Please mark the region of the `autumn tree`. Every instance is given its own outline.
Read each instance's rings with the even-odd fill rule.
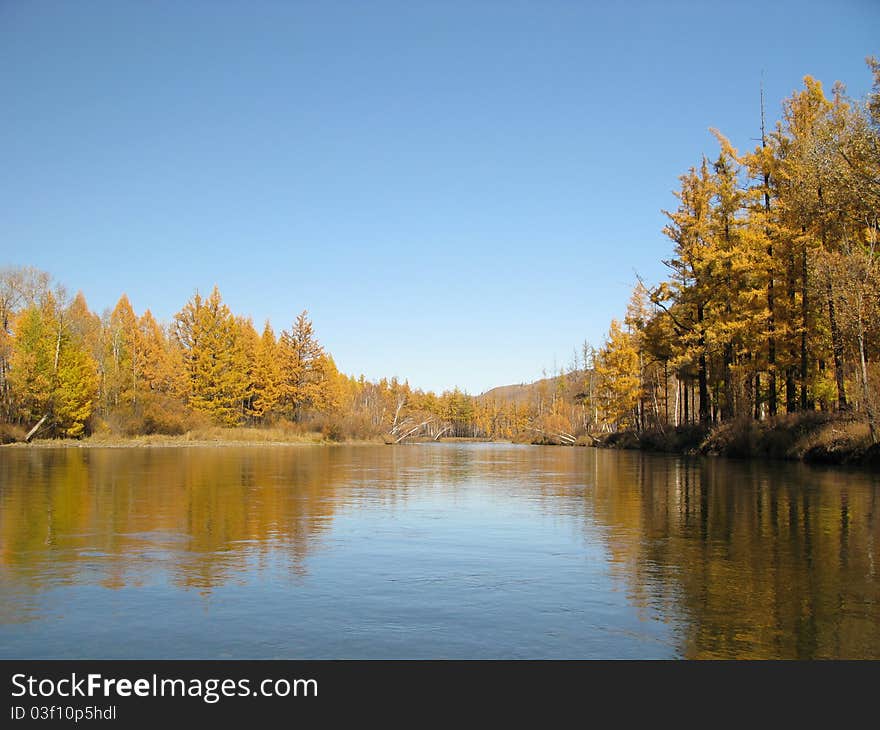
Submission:
[[[254,396],[253,401],[253,410],[256,417],[261,420],[267,420],[276,410],[281,398],[281,367],[276,339],[268,319],[256,347],[255,365],[253,379]]]
[[[172,349],[163,328],[154,317],[148,308],[138,320],[138,335],[142,349],[142,366],[140,372],[142,380],[142,391],[151,394],[171,395],[183,389],[180,383],[182,375],[182,359],[178,350]]]
[[[103,381],[103,393],[106,410],[124,405],[130,408],[137,404],[139,387],[143,389],[144,348],[139,322],[127,296],[123,293],[112,312],[105,326],[104,345],[104,355],[102,359]]]
[[[181,355],[185,378],[181,381],[182,395],[191,408],[207,415],[219,424],[234,425],[242,419],[242,404],[245,399],[248,385],[246,372],[242,369],[242,344],[235,318],[223,302],[218,288],[214,287],[210,296],[205,300],[197,292],[175,317],[172,327],[172,337]]]
[[[641,394],[641,385],[639,375],[639,355],[635,336],[624,328],[618,320],[612,320],[606,342],[600,350],[596,364],[596,370],[599,377],[599,406],[601,416],[606,423],[617,429],[638,426],[637,408]]]
[[[278,344],[278,357],[280,366],[279,397],[279,404],[283,413],[293,420],[300,421],[308,410],[319,407],[323,398],[322,390],[325,382],[324,373],[324,350],[315,336],[312,322],[308,317],[307,311],[303,311],[296,319],[291,328],[283,331]]]
[[[717,269],[714,265],[716,259],[710,227],[710,209],[714,191],[707,161],[704,157],[699,172],[694,168],[680,178],[682,187],[676,194],[680,203],[676,211],[666,213],[670,221],[663,231],[674,243],[674,256],[664,262],[673,274],[671,282],[661,284],[651,297],[674,321],[688,360],[696,362],[699,393],[699,419],[701,424],[709,424],[709,410],[707,338],[707,313],[715,291]],[[669,305],[671,300],[677,304],[677,313]]]
[[[15,420],[14,403],[14,394],[10,380],[10,369],[15,337],[14,323],[19,313],[26,307],[33,306],[49,293],[51,278],[48,273],[40,271],[32,267],[12,267],[0,269],[0,418],[10,421]]]
[[[11,387],[16,394],[19,417],[26,425],[44,429],[51,433],[69,437],[78,437],[83,435],[92,412],[98,384],[97,364],[89,352],[85,338],[90,324],[84,298],[80,296],[69,306],[64,307],[51,292],[44,296],[41,303],[30,305],[18,315],[15,325],[16,335],[10,362]]]
[[[834,131],[829,123],[833,104],[825,96],[821,83],[808,76],[804,80],[804,88],[783,102],[783,116],[773,136],[773,153],[776,159],[775,194],[777,201],[778,267],[785,272],[785,291],[781,311],[787,325],[786,339],[788,343],[785,361],[786,407],[789,412],[807,409],[809,401],[809,341],[814,308],[811,296],[811,277],[818,251],[832,246],[835,236],[832,210],[834,203],[829,197],[828,179],[834,162],[828,148]],[[827,278],[824,285],[839,408],[847,407],[842,345],[834,299],[834,281]]]
[[[232,366],[242,377],[243,382],[240,394],[240,422],[252,423],[257,417],[254,404],[257,394],[255,384],[257,365],[257,354],[260,342],[260,337],[255,329],[251,318],[238,316],[234,318],[234,333],[233,337],[234,345]]]

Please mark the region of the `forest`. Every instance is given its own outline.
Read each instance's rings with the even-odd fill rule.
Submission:
[[[717,150],[690,167],[680,178],[676,209],[668,212],[664,232],[672,245],[665,282],[637,281],[623,319],[612,321],[603,344],[583,344],[569,367],[511,395],[502,388],[476,397],[457,390],[437,394],[416,389],[396,378],[372,381],[343,374],[320,342],[306,311],[277,335],[268,321],[259,332],[250,318],[231,312],[216,286],[207,297],[197,293],[167,323],[157,321],[149,310],[137,314],[124,293],[112,311],[92,313],[82,293],[72,296],[47,273],[27,266],[0,270],[0,435],[3,441],[98,436],[178,435],[218,427],[273,429],[286,435],[319,434],[326,440],[466,437],[569,444],[591,443],[605,434],[668,434],[695,427],[703,437],[713,429],[737,423],[742,430],[814,413],[860,425],[870,443],[878,443],[877,403],[880,364],[880,61],[867,59],[874,85],[865,99],[851,98],[837,82],[828,94],[811,76],[782,103],[781,120],[765,125],[762,98],[759,144],[743,153],[716,130]]]

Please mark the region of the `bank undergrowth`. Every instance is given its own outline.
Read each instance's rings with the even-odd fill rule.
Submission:
[[[880,444],[872,444],[867,423],[848,414],[815,413],[783,415],[767,421],[739,420],[708,428],[694,424],[665,430],[652,430],[639,433],[626,431],[609,434],[598,440],[598,447],[636,449],[673,453],[717,455],[742,458],[767,458],[797,460],[811,463],[873,465],[880,465]]]

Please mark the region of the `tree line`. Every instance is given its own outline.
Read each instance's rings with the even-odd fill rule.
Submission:
[[[769,132],[762,117],[760,145],[742,154],[717,130],[718,150],[712,160],[705,157],[681,176],[677,209],[668,212],[664,232],[673,243],[673,255],[665,261],[670,277],[654,287],[638,282],[623,322],[612,322],[608,337],[597,356],[601,403],[606,425],[639,430],[695,422],[705,426],[738,419],[764,420],[781,414],[817,411],[860,412],[867,418],[873,443],[877,443],[876,398],[880,369],[880,272],[878,242],[880,227],[880,62],[870,58],[874,87],[865,102],[850,98],[839,82],[828,97],[819,81],[805,76],[804,87],[782,102],[782,117]]]
[[[639,279],[622,321],[613,320],[602,346],[584,345],[569,367],[528,388],[525,397],[472,396],[457,389],[437,395],[392,378],[374,382],[341,374],[319,341],[306,311],[277,336],[268,321],[259,333],[250,319],[231,312],[216,288],[205,298],[197,292],[167,324],[159,323],[148,310],[138,317],[126,296],[101,316],[91,312],[81,292],[72,298],[45,273],[28,267],[0,271],[0,418],[18,437],[38,435],[73,437],[104,431],[120,434],[182,433],[200,425],[245,426],[283,425],[321,431],[329,438],[367,438],[382,434],[389,441],[456,436],[576,443],[586,435],[610,431],[664,429],[697,424],[704,428],[727,421],[771,419],[780,414],[820,411],[862,414],[877,442],[877,397],[880,366],[880,62],[870,59],[874,87],[865,100],[852,99],[838,82],[828,96],[819,82],[806,76],[803,87],[782,102],[782,118],[767,130],[761,101],[760,143],[743,153],[717,130],[718,151],[684,173],[664,232],[673,245],[666,280],[652,286]]]
[[[328,438],[370,438],[382,434],[395,441],[413,437],[472,436],[473,398],[457,389],[439,395],[415,389],[395,378],[372,381],[343,375],[318,339],[306,310],[277,336],[268,321],[258,333],[251,319],[232,313],[216,287],[207,297],[196,292],[166,325],[158,322],[148,309],[138,317],[125,293],[112,310],[100,316],[90,310],[82,292],[72,297],[46,273],[32,268],[8,268],[0,272],[0,419],[17,439],[37,436],[74,438],[102,432],[123,436],[146,434],[179,434],[210,425],[263,427],[281,425],[295,432],[320,431]]]

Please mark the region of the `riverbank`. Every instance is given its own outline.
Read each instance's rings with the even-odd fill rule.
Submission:
[[[871,444],[868,425],[850,415],[818,413],[790,414],[759,422],[748,420],[731,422],[708,429],[694,424],[663,431],[655,430],[638,433],[628,431],[609,434],[598,439],[596,446],[603,448],[637,449],[670,453],[716,455],[741,458],[772,458],[823,464],[872,466],[880,464],[880,444]]]
[[[178,435],[140,435],[127,437],[107,434],[96,434],[80,439],[35,439],[27,443],[20,441],[4,444],[4,448],[120,448],[143,447],[211,447],[256,446],[296,446],[330,444],[363,445],[381,444],[382,440],[356,439],[333,440],[328,438],[320,431],[299,433],[286,429],[236,427],[232,428],[213,427],[195,430]]]
[[[694,455],[717,455],[738,458],[767,458],[840,465],[880,466],[880,444],[871,445],[868,425],[852,417],[819,413],[780,416],[766,421],[737,421],[707,429],[695,424],[665,430],[623,431],[607,434],[593,440],[579,439],[576,445]],[[175,435],[156,434],[127,436],[99,433],[80,439],[35,439],[27,443],[20,441],[3,444],[1,448],[60,448],[215,447],[339,445],[372,445],[393,443],[386,437],[364,438],[330,438],[322,431],[299,431],[288,428],[206,427]],[[443,442],[493,442],[484,438],[444,437]],[[406,443],[432,443],[432,439],[414,439]]]
[[[177,435],[158,434],[123,436],[108,434],[94,434],[80,439],[62,438],[32,439],[29,443],[21,439],[0,444],[0,448],[120,448],[143,447],[216,447],[245,446],[358,445],[389,445],[399,443],[386,436],[377,436],[373,438],[330,438],[321,431],[296,432],[281,428],[214,427],[190,431]],[[448,437],[441,440],[445,443],[513,443],[510,441],[468,437]],[[406,444],[421,443],[437,443],[436,439],[424,438],[406,439]]]

